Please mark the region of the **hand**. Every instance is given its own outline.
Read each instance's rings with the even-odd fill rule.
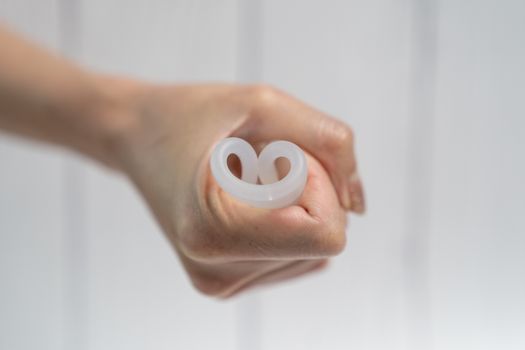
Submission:
[[[360,213],[364,211],[364,200],[353,151],[353,133],[347,125],[320,112],[281,92],[266,86],[209,85],[195,86],[169,86],[147,85],[118,81],[115,86],[126,86],[127,97],[118,109],[113,108],[110,116],[116,136],[111,144],[112,164],[126,173],[143,195],[176,251],[196,288],[207,295],[227,297],[252,286],[284,280],[322,268],[326,263],[326,258],[338,254],[345,246],[346,209]],[[234,199],[220,189],[214,180],[209,169],[209,155],[215,143],[228,135],[240,137],[257,146],[276,139],[293,141],[307,152],[309,173],[305,190],[297,205],[282,209],[272,210],[253,208]]]
[[[120,170],[132,180],[149,204],[152,211],[179,255],[195,286],[205,294],[226,297],[252,285],[272,282],[303,274],[324,266],[326,258],[341,252],[345,243],[345,210],[364,211],[364,203],[353,150],[353,136],[349,127],[272,88],[223,85],[185,86],[160,86],[97,75],[46,51],[0,28],[0,47],[7,47],[0,56],[0,130],[67,147]],[[265,210],[250,207],[231,198],[219,188],[210,175],[208,160],[213,144],[226,136],[238,136],[257,146],[280,138],[296,143],[308,153],[309,173],[305,190],[297,205],[277,210]]]

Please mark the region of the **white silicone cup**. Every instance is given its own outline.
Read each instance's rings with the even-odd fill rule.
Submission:
[[[237,199],[256,207],[265,208],[281,208],[293,205],[302,194],[307,178],[307,163],[303,151],[293,143],[286,141],[274,141],[265,147],[258,157],[250,144],[241,138],[231,137],[222,140],[215,146],[210,159],[211,172],[221,188]],[[290,163],[290,169],[287,175],[282,179],[278,180],[275,164],[275,160],[281,157],[287,158]],[[227,158],[233,153],[240,159],[242,170],[242,179],[237,178],[230,170],[227,163]],[[258,177],[262,184],[257,184]]]

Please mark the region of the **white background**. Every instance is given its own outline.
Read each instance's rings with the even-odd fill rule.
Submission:
[[[194,291],[171,250],[134,189],[123,178],[64,151],[0,134],[0,349],[485,349],[525,349],[525,159],[525,2],[518,0],[349,0],[345,1],[245,0],[0,0],[0,19],[13,28],[91,68],[165,82],[191,81],[266,82],[277,86],[350,123],[356,131],[359,162],[367,190],[368,212],[364,218],[351,217],[348,247],[327,272],[225,302],[211,300]]]

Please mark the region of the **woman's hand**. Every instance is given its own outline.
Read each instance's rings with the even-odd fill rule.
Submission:
[[[114,137],[108,138],[111,157],[105,161],[122,170],[139,189],[179,256],[196,288],[208,295],[227,297],[254,285],[283,280],[316,270],[324,266],[328,257],[338,254],[345,246],[346,209],[360,213],[364,211],[364,199],[353,150],[353,133],[347,125],[320,112],[281,92],[266,86],[209,85],[191,86],[161,86],[119,81],[107,81],[108,85],[127,92],[118,95],[121,103],[113,103],[106,111],[105,117]],[[270,210],[255,208],[237,201],[221,190],[212,177],[209,167],[209,155],[215,143],[227,136],[238,136],[257,146],[278,139],[288,140],[297,144],[307,152],[309,173],[305,190],[297,205],[282,209]]]
[[[341,251],[345,242],[345,210],[364,211],[364,203],[353,150],[353,136],[349,127],[272,88],[227,85],[179,86],[160,86],[96,75],[44,50],[0,27],[0,47],[7,47],[0,56],[0,129],[18,135],[53,143],[70,148],[120,170],[128,176],[141,192],[177,252],[196,287],[206,294],[226,297],[252,285],[282,280],[320,268],[325,263],[324,259]],[[295,142],[308,153],[309,174],[305,190],[297,205],[277,210],[265,210],[250,207],[231,198],[219,188],[210,175],[208,164],[210,150],[217,141],[228,136],[238,136],[255,145],[279,139]]]

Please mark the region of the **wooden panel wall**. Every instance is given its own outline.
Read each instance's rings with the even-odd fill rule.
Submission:
[[[525,4],[521,1],[456,1],[442,0],[440,4],[434,138],[431,251],[431,270],[432,310],[436,348],[459,349],[492,349],[497,348],[520,349],[525,346],[525,235],[525,224],[522,212],[525,207],[525,96],[525,23],[523,19]]]
[[[125,179],[78,157],[2,135],[0,139],[0,348],[16,349],[144,349],[207,349],[211,348],[264,349],[442,349],[519,349],[525,347],[525,262],[523,252],[525,229],[520,213],[525,206],[525,109],[522,102],[525,92],[525,26],[522,15],[525,7],[519,0],[490,1],[414,0],[288,1],[236,0],[103,0],[0,0],[0,19],[34,39],[94,69],[160,81],[263,81],[277,86],[350,123],[355,128],[357,152],[370,203],[366,217],[350,217],[348,249],[334,261],[327,272],[222,303],[206,299],[193,290],[174,255],[135,190]]]
[[[0,134],[0,349],[31,349],[44,347],[61,349],[63,343],[65,311],[63,306],[64,292],[63,208],[63,158],[62,154],[43,146],[29,143]],[[59,36],[58,5],[55,0],[11,1],[1,0],[0,5],[0,18],[3,23],[30,36],[39,42],[52,48],[59,48]]]
[[[261,300],[263,349],[346,349],[352,346],[361,349],[373,349],[377,348],[406,349],[407,328],[404,289],[403,248],[406,243],[405,231],[407,186],[407,146],[409,138],[411,70],[411,14],[409,1],[379,1],[333,1],[328,3],[295,1],[264,1],[262,13],[262,78],[292,93],[352,125],[356,134],[356,148],[362,176],[367,190],[368,212],[365,218],[350,217],[348,248],[324,274],[266,291]]]

